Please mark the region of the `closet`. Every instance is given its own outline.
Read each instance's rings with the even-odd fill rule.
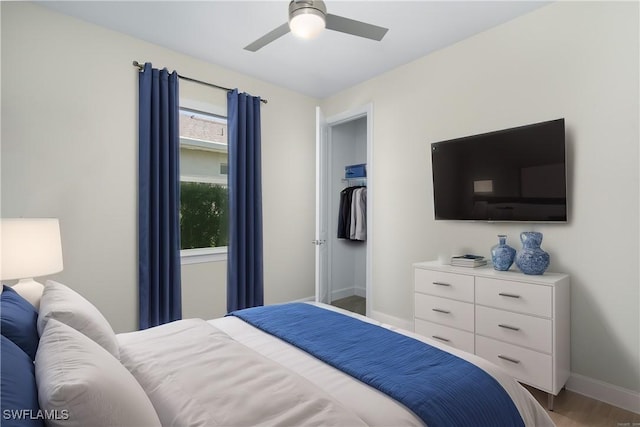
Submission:
[[[352,120],[331,126],[328,151],[329,176],[328,183],[328,230],[329,294],[332,303],[349,297],[357,296],[362,298],[348,298],[344,307],[356,311],[364,310],[366,293],[367,251],[366,231],[362,236],[362,220],[366,221],[366,209],[363,217],[358,217],[359,225],[355,236],[347,230],[338,230],[345,224],[339,224],[344,205],[341,206],[341,193],[349,187],[363,187],[366,192],[367,177],[347,178],[345,174],[345,167],[352,165],[366,165],[367,159],[367,116]],[[351,191],[355,196],[364,197],[363,191]],[[339,301],[335,305],[342,306]],[[350,203],[356,203],[355,198]],[[360,199],[360,209],[363,203]]]

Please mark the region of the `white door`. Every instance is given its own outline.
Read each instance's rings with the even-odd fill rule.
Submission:
[[[326,174],[328,157],[328,125],[320,107],[316,107],[316,216],[315,239],[313,242],[315,245],[315,301],[330,304],[330,295],[328,275],[327,225],[328,221],[326,209],[327,207],[327,178]]]

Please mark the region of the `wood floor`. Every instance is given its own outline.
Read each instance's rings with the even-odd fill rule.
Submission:
[[[603,427],[607,426],[616,427],[640,427],[640,414],[633,413],[622,409],[568,390],[562,390],[554,400],[554,410],[548,412],[557,427],[592,426]],[[544,408],[547,408],[547,394],[531,387],[525,386]]]
[[[593,426],[598,427],[640,427],[640,414],[633,413],[568,390],[562,390],[554,400],[554,410],[548,412],[557,427]],[[331,302],[332,305],[365,315],[365,299],[356,295]],[[525,386],[544,408],[547,409],[547,394],[531,387]]]

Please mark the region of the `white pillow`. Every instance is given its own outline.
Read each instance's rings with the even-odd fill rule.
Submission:
[[[35,370],[40,408],[48,414],[55,414],[54,420],[47,420],[47,426],[75,426],[152,427],[161,425],[153,406],[141,386],[129,371],[115,358],[99,345],[78,331],[54,319],[49,319],[41,337],[35,361]]]
[[[41,300],[37,325],[39,334],[42,334],[49,319],[55,319],[79,331],[100,345],[117,358],[119,358],[119,346],[114,331],[106,319],[95,306],[79,294],[63,284],[48,279],[45,285]]]

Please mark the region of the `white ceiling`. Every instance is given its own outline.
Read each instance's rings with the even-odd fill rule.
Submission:
[[[324,98],[377,75],[531,11],[548,3],[540,1],[361,1],[326,0],[327,12],[389,28],[385,38],[380,42],[326,30],[316,40],[301,40],[289,33],[254,53],[244,50],[243,47],[287,21],[288,1],[237,1],[45,1],[37,3],[49,8],[186,54],[275,84],[317,98]],[[173,64],[155,64],[171,68]],[[146,58],[131,58],[143,62]]]

